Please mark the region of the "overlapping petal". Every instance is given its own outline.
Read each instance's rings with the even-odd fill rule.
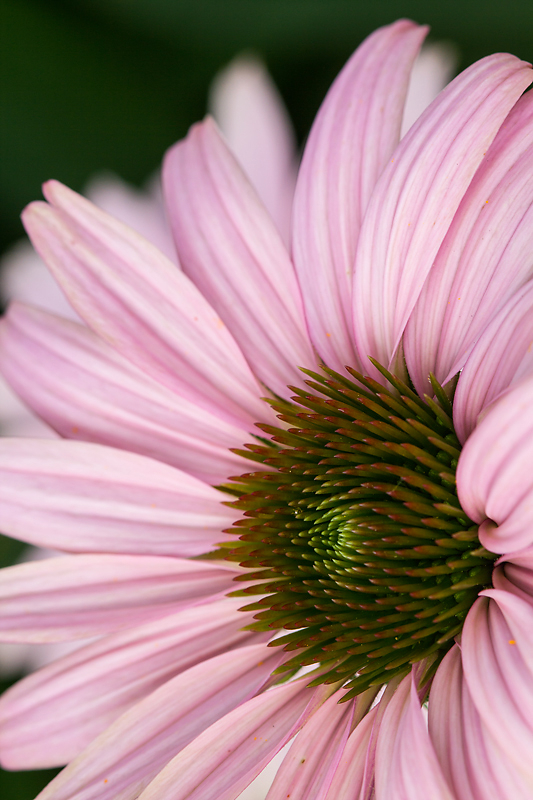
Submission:
[[[248,55],[235,58],[215,79],[210,90],[209,107],[231,149],[247,175],[286,243],[289,239],[292,203],[296,178],[296,142],[289,116],[277,89],[262,61]]]
[[[23,564],[0,570],[0,636],[3,641],[50,642],[92,637],[134,626],[175,611],[181,606],[190,605],[215,593],[229,590],[235,573],[229,568],[217,567],[209,563],[183,559],[143,556],[107,555],[77,555]]]
[[[386,710],[379,734],[376,757],[376,800],[428,800],[455,800],[441,770],[427,730],[415,684],[414,673],[402,681]]]
[[[463,675],[460,648],[456,645],[448,653],[437,671],[430,694],[429,711],[429,732],[442,769],[458,800],[481,800],[485,798],[494,798],[498,800],[527,800],[531,795],[531,786],[526,775],[512,764],[492,736],[477,710]]]
[[[4,765],[12,769],[28,769],[62,765],[72,760],[115,720],[129,708],[175,676],[201,662],[233,648],[257,642],[257,636],[241,630],[252,618],[238,611],[239,602],[224,597],[104,638],[56,661],[24,679],[5,693],[0,701],[0,747]]]
[[[360,225],[376,182],[399,140],[403,109],[411,67],[427,31],[405,19],[373,33],[357,50],[334,82],[317,116],[308,140],[299,173],[295,195],[293,229],[293,255],[304,299],[306,315],[313,342],[323,360],[333,369],[342,370],[346,364],[357,367],[360,361],[354,348],[351,315],[352,275]]]
[[[121,449],[134,451],[173,465],[211,484],[221,484],[231,475],[247,472],[247,461],[231,452],[230,448],[241,447],[246,432],[166,388],[134,366],[86,328],[34,308],[13,304],[0,325],[0,365],[4,375],[31,409],[64,437],[96,442]]]
[[[529,176],[533,167],[533,96],[527,92],[511,111],[495,138],[463,198],[406,329],[404,344],[408,368],[418,390],[426,390],[429,371],[433,372],[441,382],[445,382],[463,366],[469,351],[484,327],[505,303],[533,274],[530,255],[532,244],[533,192]]]
[[[529,282],[512,296],[487,326],[476,343],[459,377],[454,398],[454,427],[460,441],[464,442],[475,427],[477,418],[486,407],[511,385],[532,372],[531,355],[533,340],[533,283]]]
[[[525,548],[533,542],[533,477],[530,466],[533,455],[533,419],[530,412],[533,402],[533,377],[524,380],[494,404],[466,442],[460,457],[457,470],[458,496],[462,507],[471,519],[480,524],[479,535],[481,543],[494,553],[505,553]]]
[[[284,396],[288,395],[287,384],[302,381],[297,366],[313,365],[315,361],[306,332],[300,295],[291,261],[275,228],[267,213],[210,119],[192,128],[187,138],[173,147],[167,154],[164,166],[164,186],[174,236],[182,267],[223,320],[237,341],[257,376],[273,391]]]
[[[384,171],[373,194],[361,228],[354,278],[354,322],[357,347],[361,357],[372,356],[387,366],[396,354],[402,334],[452,220],[475,173],[505,118],[533,77],[530,66],[509,55],[499,54],[481,60],[466,70],[447,86],[404,137]]]
[[[339,697],[336,693],[326,701],[309,720],[294,741],[284,759],[267,796],[267,800],[277,800],[277,798],[289,797],[293,800],[308,800],[326,797],[345,749],[350,732],[353,719],[355,703],[339,704]]]
[[[237,345],[219,316],[185,275],[151,244],[133,231],[98,209],[85,199],[58,183],[51,180],[43,189],[50,204],[32,203],[23,213],[23,220],[34,245],[62,287],[76,311],[96,333],[154,378],[186,398],[235,425],[250,424],[270,416],[260,399],[261,391]]]
[[[171,759],[205,729],[260,690],[280,661],[279,653],[269,655],[264,645],[252,645],[227,652],[202,662],[169,681],[120,717],[114,724],[99,737],[42,792],[39,800],[117,800],[135,800],[146,786]]]
[[[533,771],[529,754],[533,746],[533,645],[531,639],[531,630],[533,623],[533,610],[530,603],[506,591],[491,589],[482,593],[487,596],[478,599],[470,611],[465,622],[462,639],[462,653],[465,679],[476,710],[490,734],[495,746],[493,750],[498,754],[494,760],[495,766],[506,773],[513,772],[529,786],[529,793],[533,785]],[[521,793],[516,796],[526,798],[526,794]]]
[[[305,677],[274,688],[249,700],[212,725],[185,748],[165,767],[140,796],[139,800],[231,800],[238,795],[296,732],[300,729],[327,698],[331,691],[330,687],[307,688]]]
[[[494,588],[506,591],[516,595],[532,605],[533,605],[533,548],[527,548],[525,550],[509,554],[499,559],[493,572],[492,579]]]
[[[67,441],[1,439],[0,444],[0,530],[12,536],[41,546],[73,552],[96,552],[165,555],[188,557],[211,551],[224,537],[220,531],[229,527],[235,519],[235,512],[220,504],[226,496],[195,478],[155,460],[95,444]]]

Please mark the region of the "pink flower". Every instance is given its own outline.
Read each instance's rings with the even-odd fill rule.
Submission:
[[[494,55],[471,66],[446,88],[398,142],[410,70],[426,31],[405,20],[376,32],[361,45],[334,83],[311,131],[298,177],[293,210],[292,261],[275,226],[211,120],[199,125],[166,155],[163,184],[181,270],[146,240],[58,183],[46,184],[47,203],[33,203],[24,214],[27,231],[87,328],[26,306],[13,305],[2,326],[2,369],[20,396],[66,440],[0,440],[0,529],[20,539],[72,553],[59,559],[5,569],[0,581],[0,630],[7,641],[46,641],[98,637],[96,641],[29,677],[8,692],[0,703],[0,752],[10,769],[71,763],[42,793],[41,800],[234,799],[286,743],[292,741],[267,798],[427,800],[531,797],[533,778],[530,756],[533,744],[533,578],[531,369],[533,100],[524,91],[533,79],[530,66],[509,55]],[[428,725],[421,705],[428,699]]]

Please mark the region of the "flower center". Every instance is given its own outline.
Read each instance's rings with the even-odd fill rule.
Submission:
[[[452,404],[439,384],[432,378],[435,399],[420,396],[376,363],[391,385],[391,390],[349,369],[356,382],[325,368],[323,376],[306,370],[311,393],[296,388],[293,402],[269,401],[289,429],[258,425],[271,438],[238,453],[271,468],[233,478],[224,488],[239,496],[231,505],[245,513],[230,531],[240,537],[224,557],[254,570],[236,578],[249,584],[235,595],[263,595],[244,609],[257,611],[252,631],[289,630],[272,642],[289,652],[281,670],[296,670],[308,664],[321,664],[319,683],[343,681],[349,690],[345,699],[408,672],[412,664],[427,657],[432,672],[453,643],[478,592],[489,584],[495,556],[479,545],[477,528],[460,507],[455,487],[455,470],[461,449],[452,424]]]

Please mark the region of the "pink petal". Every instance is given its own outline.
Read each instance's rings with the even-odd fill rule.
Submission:
[[[533,378],[524,381],[494,404],[466,442],[459,459],[457,474],[458,497],[466,514],[477,523],[482,523],[479,532],[479,539],[485,547],[493,552],[502,553],[519,550],[533,543],[533,475],[530,468],[533,455],[533,419],[530,412],[533,402]]]
[[[144,191],[140,191],[121,180],[118,176],[111,174],[104,174],[92,179],[87,186],[84,194],[93,203],[101,209],[127,225],[146,239],[168,258],[177,264],[176,254],[170,230],[166,220],[165,212],[158,178],[151,181]]]
[[[41,793],[40,800],[92,800],[114,800],[120,796],[121,800],[134,800],[165,765],[182,749],[212,724],[259,691],[274,668],[279,664],[281,654],[269,655],[265,645],[255,645],[224,653],[197,665],[169,681],[125,713],[108,729],[104,732]]]
[[[465,622],[462,640],[463,663],[466,682],[476,709],[505,759],[527,774],[531,783],[533,772],[530,755],[533,747],[533,644],[531,638],[531,630],[533,623],[533,610],[530,604],[508,592],[492,589],[482,592],[486,597],[478,599],[470,611]]]
[[[140,796],[139,800],[218,800],[233,800],[283,746],[305,723],[331,692],[331,687],[307,688],[304,679],[276,687],[246,702],[207,729],[173,759],[169,763]]]
[[[516,381],[518,375],[523,375],[525,359],[529,361],[533,338],[533,283],[530,282],[516,292],[487,326],[476,343],[460,375],[454,399],[454,426],[460,441],[464,442],[475,427],[479,414],[506,389]],[[528,362],[529,372],[532,366]]]
[[[289,797],[293,800],[318,800],[326,797],[347,743],[351,729],[355,704],[353,701],[340,705],[337,692],[324,703],[305,725],[295,739],[284,759],[267,796],[267,800]]]
[[[293,249],[295,263],[303,293],[307,320],[314,344],[323,360],[332,368],[340,370],[347,364],[355,366],[361,364],[354,348],[351,316],[352,274],[360,225],[376,182],[399,140],[401,120],[411,67],[427,30],[405,19],[374,32],[357,50],[334,82],[316,118],[305,149],[295,195]]]
[[[211,551],[223,538],[220,531],[233,523],[236,513],[220,504],[227,496],[196,479],[167,465],[145,457],[93,444],[70,441],[0,439],[0,530],[9,535],[41,546],[70,551],[192,556]]]
[[[138,625],[150,619],[160,617],[218,592],[229,591],[235,572],[204,562],[148,556],[81,555],[50,559],[9,567],[0,571],[0,639],[12,642],[49,642],[91,637]]]
[[[33,203],[23,212],[24,223],[36,248],[61,285],[75,309],[93,330],[152,377],[188,399],[237,425],[250,425],[270,414],[259,398],[262,393],[235,342],[218,316],[183,273],[142,237],[98,209],[85,199],[56,182],[50,182],[43,188],[51,204]]]
[[[505,121],[489,149],[463,199],[435,261],[433,268],[406,330],[405,348],[408,367],[419,391],[426,390],[429,371],[433,372],[444,383],[461,368],[474,342],[491,318],[532,274],[530,254],[532,245],[533,191],[528,177],[533,167],[533,97],[528,93],[518,101]]]
[[[503,590],[512,593],[533,605],[533,548],[529,548],[503,557],[498,560],[497,565],[493,572],[492,580],[494,588]]]
[[[354,729],[347,741],[332,779],[331,785],[323,800],[366,800],[370,797],[373,790],[374,779],[373,766],[374,741],[379,727],[378,707],[373,708]]]
[[[0,295],[5,306],[14,301],[19,301],[45,308],[66,318],[79,320],[78,316],[66,298],[63,292],[40,257],[26,237],[17,243],[3,255],[0,261]]]
[[[14,304],[0,325],[0,363],[3,373],[26,403],[64,437],[96,442],[144,454],[182,469],[208,483],[217,484],[225,482],[229,476],[249,471],[249,462],[230,452],[229,448],[241,447],[250,434],[162,386],[132,365],[86,328],[32,308]]]
[[[528,65],[507,54],[500,54],[483,59],[466,70],[441,93],[405,136],[383,173],[373,194],[361,229],[354,280],[354,322],[358,349],[362,356],[371,355],[386,366],[395,355],[408,320],[448,229],[474,174],[506,116],[533,77]]]
[[[209,107],[231,149],[247,175],[286,243],[289,239],[291,211],[296,175],[296,140],[288,114],[277,89],[262,62],[250,56],[242,56],[233,60],[215,79],[210,90]]]
[[[255,374],[275,393],[290,397],[286,384],[302,381],[297,366],[314,366],[315,359],[307,337],[299,291],[290,259],[271,220],[212,122],[208,120],[192,128],[187,139],[174,146],[167,154],[164,167],[164,187],[177,249],[184,270],[223,320],[239,344]]]
[[[203,604],[103,639],[75,651],[22,680],[5,693],[0,701],[0,751],[3,763],[11,769],[31,769],[65,764],[73,759],[126,710],[175,676],[203,661],[233,648],[257,642],[259,638],[241,629],[251,621],[251,615],[237,611],[243,601],[224,597],[214,602]]]
[[[526,776],[513,764],[492,737],[476,709],[464,680],[459,647],[454,647],[445,658],[438,670],[433,683],[429,703],[429,726],[430,734],[444,772],[455,792],[457,800],[484,800],[491,797],[500,800],[527,800],[531,795],[531,787]]]
[[[453,77],[456,71],[457,63],[457,54],[454,47],[442,42],[437,42],[424,45],[413,65],[410,78],[403,114],[401,130],[401,139],[436,97]]]
[[[403,680],[386,710],[380,730],[376,758],[376,800],[428,800],[454,800],[453,795],[443,775],[430,739],[417,694],[413,673]]]
[[[432,684],[428,707],[429,711],[428,722],[430,738],[445,778],[452,789],[460,800],[476,800],[475,788],[473,789],[471,783],[468,754],[469,736],[463,725],[463,694],[469,692],[463,685],[463,674],[460,649],[458,645],[454,645],[441,662]]]

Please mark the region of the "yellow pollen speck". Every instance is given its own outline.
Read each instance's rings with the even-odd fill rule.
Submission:
[[[217,327],[220,328],[224,328],[224,324],[222,320],[223,319],[217,318],[216,321]]]
[[[71,430],[73,431],[71,432],[75,434],[79,432],[79,428],[77,426],[73,426]]]
[[[108,779],[104,779],[104,783],[107,783],[108,781]]]
[[[328,332],[326,332],[326,336],[330,338],[332,334]]]
[[[516,641],[512,639],[510,641],[509,639],[509,644],[511,645],[515,645],[516,643]]]

